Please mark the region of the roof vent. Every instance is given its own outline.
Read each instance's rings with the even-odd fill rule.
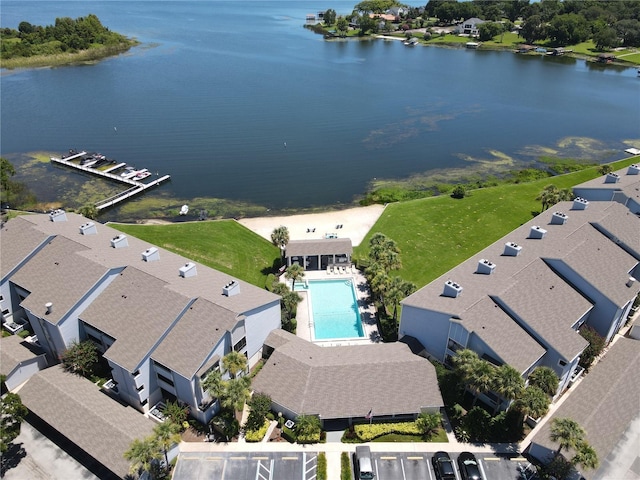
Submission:
[[[556,225],[561,225],[565,224],[568,218],[569,217],[565,214],[561,212],[554,212],[551,218],[551,222],[549,223]]]
[[[505,247],[503,255],[508,256],[518,256],[522,250],[522,246],[519,245],[513,242],[507,242],[506,244],[505,242]]]
[[[189,262],[182,266],[179,270],[179,275],[184,278],[192,277],[197,275],[196,267],[195,263],[191,262]]]
[[[147,261],[145,262],[150,262],[159,260],[159,252],[157,248],[155,247],[150,247],[142,253],[142,260]]]
[[[45,314],[49,314],[52,313],[53,309],[53,303],[51,302],[47,302],[45,305],[46,310]]]
[[[482,274],[490,275],[495,269],[496,265],[490,261],[485,259],[481,259],[478,263],[477,269],[477,273]]]
[[[626,282],[626,286],[630,288],[631,287],[633,286],[636,281],[637,280],[633,277],[629,277],[628,281]]]
[[[445,284],[444,288],[443,295],[448,297],[455,298],[459,296],[463,289],[459,284],[454,282],[450,280],[448,280]]]
[[[639,175],[640,173],[640,165],[636,164],[633,164],[629,166],[627,171],[627,175]]]
[[[530,232],[529,238],[532,239],[542,239],[546,235],[547,231],[539,226],[532,226]]]
[[[111,246],[114,248],[123,248],[128,246],[127,236],[123,234],[119,234],[111,239]]]
[[[605,183],[616,183],[618,182],[620,178],[618,174],[614,172],[611,172],[607,174],[605,178]]]
[[[586,199],[580,197],[576,197],[573,202],[573,207],[571,207],[575,210],[584,210],[588,207],[589,203]]]
[[[97,230],[96,226],[94,222],[87,222],[79,227],[79,230],[80,234],[87,235],[93,235],[97,234]]]
[[[61,209],[57,209],[50,212],[49,217],[52,222],[60,222],[67,221],[67,219],[65,211]]]
[[[231,281],[223,286],[223,291],[222,289],[223,295],[224,295],[228,297],[236,295],[240,293],[240,286],[239,282],[235,280],[231,280]]]

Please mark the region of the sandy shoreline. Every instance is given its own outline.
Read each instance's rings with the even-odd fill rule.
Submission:
[[[386,207],[382,205],[370,205],[370,206],[320,213],[268,217],[246,218],[237,221],[264,238],[271,241],[271,234],[274,229],[280,226],[284,226],[288,228],[291,240],[317,239],[324,238],[326,234],[335,234],[340,238],[350,238],[354,246],[359,245],[378,219]]]

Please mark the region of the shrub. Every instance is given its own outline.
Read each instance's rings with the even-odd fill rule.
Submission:
[[[341,480],[352,480],[352,468],[350,458],[348,452],[341,452]]]
[[[256,430],[246,430],[245,434],[245,438],[247,442],[261,442],[264,437],[270,425],[270,421],[264,420],[264,422],[260,428]]]
[[[88,340],[79,343],[74,341],[65,352],[62,356],[62,362],[65,370],[85,376],[90,375],[93,371],[93,369],[98,362],[98,356],[96,344]]]
[[[291,443],[295,443],[296,441],[296,436],[295,432],[287,427],[283,427],[281,432],[281,436]]]
[[[415,423],[417,427],[426,438],[430,438],[439,428],[441,425],[441,417],[440,413],[428,413],[424,412],[426,413],[421,413]]]
[[[275,275],[273,273],[269,273],[267,276],[265,283],[265,288],[269,291],[273,291],[273,286],[276,279]]]
[[[461,185],[458,185],[452,190],[451,197],[457,199],[461,199],[465,197],[466,195],[466,191],[465,187]]]
[[[318,480],[327,480],[327,461],[325,452],[320,452],[317,457],[316,478]]]
[[[595,358],[601,353],[605,345],[605,339],[601,336],[590,326],[583,326],[579,332],[581,336],[587,340],[589,344],[585,349],[582,354],[579,361],[579,365],[583,367],[587,371],[588,371]]]
[[[271,403],[271,399],[268,395],[257,393],[251,399],[248,403],[251,409],[245,426],[246,429],[254,431],[260,429],[264,422],[266,416],[270,409]]]
[[[177,401],[169,401],[166,405],[163,413],[168,417],[170,421],[178,425],[183,425],[187,420],[189,413],[189,408],[185,406],[180,405]]]
[[[355,426],[354,430],[356,434],[361,441],[368,442],[383,435],[390,434],[398,434],[421,435],[422,433],[416,422],[398,422],[396,423],[364,424]]]

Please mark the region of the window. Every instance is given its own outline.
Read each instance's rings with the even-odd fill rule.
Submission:
[[[567,362],[563,360],[559,360],[558,364],[563,367],[567,365]]]
[[[246,347],[246,337],[243,337],[239,342],[234,345],[234,351],[238,352],[239,351],[240,351]]]
[[[170,384],[168,385],[174,386],[174,384],[173,380],[161,374],[157,373],[157,375],[158,379],[165,383]]]
[[[449,338],[447,348],[452,351],[455,352],[464,348],[464,347],[457,342]]]
[[[144,389],[144,385],[141,385],[135,389],[139,392],[143,390]]]
[[[133,377],[137,377],[140,373],[140,370],[136,370],[136,371],[132,373]]]
[[[144,406],[148,403],[148,398],[145,398],[145,399],[141,401],[141,405]]]

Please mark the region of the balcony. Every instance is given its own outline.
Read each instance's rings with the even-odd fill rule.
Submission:
[[[577,365],[573,371],[571,377],[570,376],[568,387],[570,387],[578,381],[582,376],[584,372],[584,368],[578,365]]]

